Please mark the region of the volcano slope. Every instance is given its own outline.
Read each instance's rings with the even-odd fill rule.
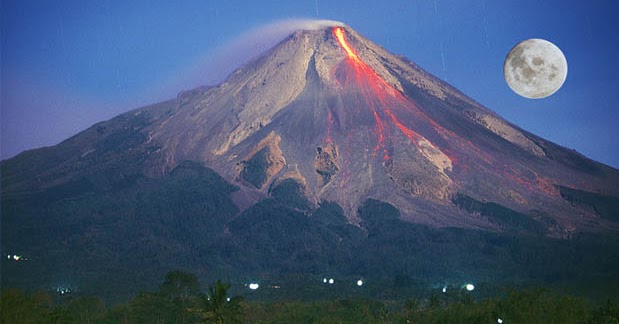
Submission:
[[[112,296],[149,288],[168,270],[178,268],[209,275],[235,278],[296,273],[319,276],[325,273],[347,276],[388,277],[401,274],[429,281],[469,278],[480,280],[616,280],[613,270],[619,263],[617,237],[619,226],[619,171],[529,133],[508,122],[403,57],[395,56],[344,25],[296,32],[259,57],[236,70],[220,85],[182,92],[175,99],[135,110],[95,125],[57,145],[25,152],[2,163],[2,250],[5,255],[24,255],[28,261],[4,260],[2,285],[41,289],[71,284],[83,291]]]

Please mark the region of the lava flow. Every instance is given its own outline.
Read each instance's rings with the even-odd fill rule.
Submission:
[[[435,145],[403,122],[397,115],[406,115],[409,120],[416,121],[417,126],[433,137],[438,139],[442,133],[448,133],[431,120],[411,102],[398,91],[390,85],[362,60],[347,42],[344,29],[336,26],[333,30],[336,39],[347,54],[346,68],[351,70],[344,73],[345,77],[343,81],[344,85],[353,86],[360,90],[362,105],[370,108],[375,124],[374,128],[377,135],[376,143],[373,152],[373,156],[377,156],[378,151],[382,151],[383,160],[390,160],[390,153],[387,148],[390,139],[391,129],[396,128],[410,140],[427,158],[431,158],[427,149],[419,145],[422,141],[431,145],[433,149],[433,154],[437,154],[438,150]],[[452,162],[450,158],[440,152],[447,158]]]
[[[347,53],[350,58],[356,61],[360,61],[360,60],[356,54],[348,44],[345,39],[344,33],[342,28],[338,27],[334,28],[334,33],[340,44]]]
[[[468,170],[471,166],[483,169],[492,169],[497,170],[529,190],[536,190],[548,194],[545,188],[522,176],[520,171],[515,167],[504,167],[502,171],[495,157],[481,150],[474,144],[440,125],[431,118],[412,101],[388,83],[367,64],[361,58],[346,39],[346,31],[340,27],[335,27],[332,32],[347,56],[345,62],[336,73],[341,85],[346,89],[354,89],[358,95],[358,102],[353,101],[353,105],[357,110],[352,112],[360,114],[359,107],[369,107],[369,118],[373,119],[375,135],[375,144],[372,155],[377,158],[379,151],[384,161],[391,160],[395,147],[394,131],[398,131],[406,137],[426,159],[436,166],[442,174],[447,170],[453,172],[456,165],[462,171]],[[334,116],[329,112],[329,128],[328,141],[331,142],[331,127]]]

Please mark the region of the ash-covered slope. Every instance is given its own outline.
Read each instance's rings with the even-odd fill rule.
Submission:
[[[396,205],[404,219],[434,226],[476,227],[499,230],[512,226],[465,204],[467,200],[479,204],[490,202],[525,215],[545,228],[551,236],[564,237],[575,231],[617,230],[617,213],[601,212],[592,204],[568,197],[574,193],[591,193],[612,200],[619,195],[619,172],[519,129],[404,58],[393,55],[349,28],[336,26],[312,31],[297,31],[259,58],[238,69],[221,85],[181,93],[176,100],[140,109],[98,125],[55,147],[28,152],[3,163],[4,191],[8,195],[62,185],[94,173],[109,175],[101,178],[126,178],[132,174],[159,178],[186,160],[196,161],[213,169],[241,189],[234,198],[241,210],[267,196],[270,188],[288,178],[300,182],[304,193],[315,206],[324,201],[332,201],[343,207],[350,222],[357,223],[356,209],[369,197]]]
[[[223,84],[181,101],[168,118],[147,128],[149,145],[155,145],[159,150],[149,156],[146,169],[152,175],[161,175],[184,160],[201,161],[244,189],[238,201],[265,196],[273,184],[291,177],[301,183],[308,198],[316,204],[326,200],[336,202],[343,207],[351,222],[355,223],[357,206],[370,197],[389,202],[398,207],[405,219],[435,226],[499,228],[495,219],[467,211],[457,204],[459,197],[498,204],[528,215],[543,223],[551,235],[564,236],[575,230],[586,230],[618,227],[588,207],[576,206],[561,197],[561,188],[573,188],[614,197],[619,195],[619,172],[521,130],[407,60],[393,55],[346,27],[334,27],[313,31],[298,31],[261,57],[234,72]]]

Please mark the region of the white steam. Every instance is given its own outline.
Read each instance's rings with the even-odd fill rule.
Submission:
[[[274,46],[283,39],[292,33],[297,30],[316,30],[329,27],[345,25],[339,21],[324,20],[294,19],[278,21],[252,29],[242,34],[233,40],[216,49],[205,61],[205,65],[198,70],[204,73],[206,78],[202,80],[202,84],[215,84],[220,82],[235,69],[255,57],[263,53]]]
[[[179,73],[174,80],[170,80],[168,86],[177,90],[188,90],[203,85],[214,85],[223,81],[230,73],[243,64],[263,53],[274,46],[283,39],[297,30],[316,30],[336,26],[346,26],[342,22],[330,20],[292,19],[286,19],[253,28],[212,51],[192,65],[183,73]]]

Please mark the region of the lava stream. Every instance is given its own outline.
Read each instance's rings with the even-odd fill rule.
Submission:
[[[391,137],[391,129],[398,129],[429,161],[436,161],[437,154],[449,160],[449,164],[458,166],[460,171],[466,171],[471,166],[482,170],[487,168],[497,170],[523,187],[529,190],[536,190],[550,195],[545,187],[523,176],[521,170],[515,166],[501,168],[496,158],[480,149],[470,141],[443,127],[431,118],[412,101],[389,84],[368,65],[364,62],[346,40],[345,30],[340,27],[335,27],[332,32],[347,55],[346,63],[344,67],[344,80],[339,82],[346,88],[356,89],[360,92],[361,101],[356,103],[357,109],[364,106],[369,108],[375,124],[376,142],[372,155],[376,157],[378,151],[382,151],[382,158],[386,161],[392,159],[388,148],[393,141]],[[331,126],[333,122],[333,116],[329,113],[329,123],[328,140],[331,141]],[[444,165],[434,164],[441,170],[445,169]],[[474,161],[469,157],[474,157]]]
[[[413,117],[421,123],[422,121],[431,124],[430,128],[421,126],[439,137],[443,133],[442,128],[431,120],[398,91],[390,85],[362,60],[347,42],[344,31],[340,26],[333,29],[336,38],[347,54],[349,67],[353,69],[354,80],[352,80],[356,86],[360,89],[363,103],[370,108],[375,121],[375,129],[377,133],[377,140],[373,152],[373,156],[376,156],[378,151],[382,149],[382,155],[384,160],[391,159],[385,142],[388,138],[390,128],[394,125],[398,129],[419,149],[419,142],[425,138],[405,125],[391,109],[399,110],[403,113],[407,114],[414,113]],[[345,80],[345,83],[350,83],[351,80]],[[389,119],[393,123],[386,123]]]

